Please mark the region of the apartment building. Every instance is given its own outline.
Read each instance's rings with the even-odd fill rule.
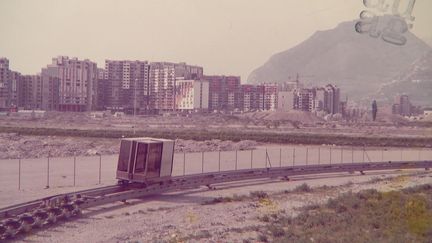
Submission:
[[[0,58],[0,110],[4,110],[9,108],[10,98],[9,84],[10,80],[9,60],[6,58]]]
[[[41,109],[42,107],[42,80],[41,75],[23,75],[21,78],[22,88],[21,86],[20,99],[20,108],[27,109],[25,110]]]
[[[336,114],[340,112],[339,105],[340,107],[340,90],[337,86],[330,84],[329,84],[324,87],[325,91],[324,104],[324,110],[330,114]]]
[[[240,103],[242,104],[241,110],[246,111],[254,111],[259,110],[260,105],[262,102],[260,103],[259,99],[260,95],[259,89],[256,85],[244,84],[242,85],[241,86],[241,99]]]
[[[213,76],[206,76],[203,78],[209,82],[209,87],[210,91],[209,98],[209,110],[213,111],[218,110],[230,110],[243,109],[242,98],[242,92],[240,82],[240,78],[241,77],[237,76],[211,75]]]
[[[59,93],[58,110],[63,111],[87,111],[94,110],[97,108],[98,74],[97,64],[87,59],[83,60],[79,60],[76,58],[70,58],[66,56],[60,56],[52,59],[52,63],[42,70],[42,76],[54,78],[58,78],[59,82]]]
[[[401,95],[399,99],[400,109],[400,115],[406,116],[410,116],[412,113],[412,105],[411,103],[408,95]]]
[[[278,105],[277,103],[278,99],[278,84],[274,83],[265,83],[261,86],[264,86],[264,105],[263,110],[270,111],[275,111]]]
[[[296,89],[294,92],[294,109],[311,112],[313,108],[314,93],[313,89],[309,89],[303,88],[305,89]]]
[[[412,112],[415,110],[413,105],[411,103],[408,95],[402,94],[404,95],[399,95],[394,98],[394,103],[392,106],[392,113],[394,114],[398,114],[404,116],[409,116],[417,112]]]
[[[59,79],[55,77],[38,74],[36,75],[22,75],[19,80],[19,85],[18,106],[20,109],[33,110],[58,110],[59,100]]]
[[[100,85],[99,89],[100,93],[98,98],[102,99],[103,106],[105,109],[116,110],[120,110],[128,112],[133,112],[134,107],[137,112],[145,112],[151,109],[150,104],[150,86],[149,82],[150,66],[147,61],[112,60],[106,60],[105,65],[105,70],[99,70],[98,80]]]
[[[22,80],[22,76],[19,72],[11,71],[10,70],[9,89],[9,106],[12,108],[18,108],[20,105],[20,99],[22,96],[20,91],[22,90],[22,83],[21,78]]]
[[[149,108],[159,111],[175,111],[177,106],[176,105],[175,93],[176,91],[176,82],[179,80],[202,80],[203,76],[203,68],[199,66],[188,65],[185,63],[155,62],[150,64],[150,69],[149,86],[150,90],[149,95]]]
[[[209,103],[209,82],[205,80],[178,80],[176,83],[176,110],[181,111],[204,111],[202,112],[208,111]]]
[[[312,111],[313,112],[325,111],[326,93],[326,91],[323,87],[319,87],[314,89],[314,97],[313,102],[314,102],[313,106]]]
[[[278,94],[278,102],[277,111],[290,111],[294,109],[294,93],[291,89],[291,91],[279,91]]]

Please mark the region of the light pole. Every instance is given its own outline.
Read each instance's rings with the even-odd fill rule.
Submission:
[[[134,102],[133,117],[133,133],[135,136],[136,130],[136,103],[136,92],[137,78],[135,78],[134,83]]]

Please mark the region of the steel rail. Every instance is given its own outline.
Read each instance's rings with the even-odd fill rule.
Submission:
[[[0,209],[0,239],[12,237],[21,232],[26,232],[30,231],[32,227],[40,227],[49,223],[55,223],[58,218],[68,218],[72,216],[80,214],[82,210],[119,201],[124,201],[143,197],[160,193],[204,186],[212,187],[211,185],[235,181],[266,178],[287,178],[291,176],[358,171],[363,174],[366,171],[392,170],[399,169],[428,169],[432,168],[432,161],[398,161],[359,163],[326,164],[314,165],[304,165],[268,168],[245,169],[217,172],[213,172],[172,177],[168,180],[151,184],[131,183],[129,184],[108,186],[69,193],[59,194],[28,202],[14,205]]]

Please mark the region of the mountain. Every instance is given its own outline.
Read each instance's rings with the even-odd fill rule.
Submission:
[[[403,71],[390,82],[382,86],[378,93],[378,96],[383,97],[391,97],[397,94],[405,94],[409,95],[411,102],[416,105],[427,106],[432,106],[432,97],[431,99],[432,91],[432,51],[429,51],[422,56],[410,65],[407,69]]]
[[[300,74],[300,81],[308,81],[315,85],[320,85],[328,83],[335,83],[340,87],[343,93],[348,95],[351,99],[359,100],[379,90],[382,86],[393,80],[401,71],[406,70],[417,60],[430,51],[431,47],[409,32],[403,34],[407,39],[407,44],[400,46],[388,43],[379,38],[373,38],[366,34],[358,34],[354,28],[356,21],[348,21],[340,24],[334,29],[316,32],[307,40],[292,48],[274,55],[263,65],[254,70],[248,77],[248,83],[273,82],[285,82],[291,77],[295,77],[297,73]],[[311,77],[302,79],[302,75]],[[389,93],[385,94],[394,95]]]

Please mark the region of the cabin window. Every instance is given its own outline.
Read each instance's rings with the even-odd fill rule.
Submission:
[[[146,161],[147,157],[147,150],[148,146],[147,144],[139,143],[138,146],[138,151],[137,155],[135,168],[135,172],[144,172],[145,170]]]
[[[147,177],[159,177],[161,165],[162,151],[163,144],[161,143],[152,143],[154,144],[150,144],[150,146],[148,158],[147,173]]]
[[[120,151],[118,165],[118,170],[121,171],[127,172],[128,170],[128,164],[130,160],[131,146],[132,141],[127,141],[123,140],[125,141],[121,141]]]

